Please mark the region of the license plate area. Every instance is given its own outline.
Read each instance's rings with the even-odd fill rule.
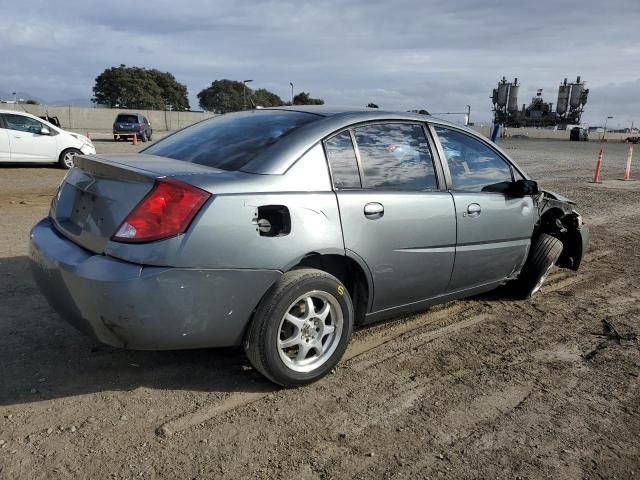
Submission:
[[[84,225],[86,221],[93,209],[96,200],[96,196],[90,193],[78,189],[74,187],[75,191],[75,198],[70,212],[69,213],[69,220],[74,224],[80,227]]]

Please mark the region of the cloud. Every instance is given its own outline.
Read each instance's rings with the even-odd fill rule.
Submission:
[[[120,0],[107,4],[89,1],[25,2],[3,11],[3,24],[12,26],[0,30],[0,57],[3,61],[0,91],[25,90],[41,98],[90,97],[95,77],[105,68],[122,63],[170,71],[189,88],[193,106],[197,92],[219,78],[253,78],[255,88],[265,87],[288,99],[292,80],[297,91],[308,91],[332,104],[365,105],[371,101],[390,109],[426,108],[431,111],[463,111],[468,103],[476,120],[490,120],[489,94],[501,76],[518,77],[523,85],[520,104],[537,88],[544,88],[546,99],[555,103],[558,85],[564,77],[582,76],[592,90],[584,117],[596,121],[605,110],[615,117],[637,115],[638,81],[640,77],[640,30],[636,28],[637,0],[601,2],[590,1],[480,2],[469,0],[450,2],[424,0],[368,1],[360,0],[228,2],[206,0],[186,2],[158,1],[141,8]]]

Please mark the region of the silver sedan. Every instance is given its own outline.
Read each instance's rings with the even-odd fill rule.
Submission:
[[[354,327],[507,285],[516,298],[535,294],[553,265],[578,270],[589,234],[573,204],[559,195],[543,191],[496,145],[469,129],[423,115],[394,112],[301,107],[255,110],[218,116],[175,133],[135,155],[78,156],[54,197],[49,214],[31,232],[31,257],[34,276],[43,293],[62,318],[109,345],[135,349],[175,349],[243,345],[253,366],[274,382],[287,386],[303,385],[325,376],[342,357]]]

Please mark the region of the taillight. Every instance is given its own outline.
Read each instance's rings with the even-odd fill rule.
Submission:
[[[144,123],[140,123],[139,126],[140,130],[144,130],[145,126],[145,124]]]
[[[184,233],[187,229],[195,216],[211,195],[203,190],[178,180],[166,178],[156,179],[154,187],[126,218],[112,238],[113,241],[133,243],[147,242],[164,239]]]

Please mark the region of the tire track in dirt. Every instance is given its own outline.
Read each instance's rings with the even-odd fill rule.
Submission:
[[[371,327],[379,331],[369,336],[366,328],[363,335],[351,343],[341,363],[358,371],[362,371],[401,355],[410,347],[404,348],[399,352],[395,349],[379,359],[354,362],[352,360],[396,340],[401,341],[406,336],[424,328],[440,323],[440,327],[415,335],[407,345],[423,345],[439,338],[454,334],[458,331],[490,319],[491,315],[485,313],[469,316],[465,315],[478,306],[471,300],[448,304],[434,312],[421,313],[387,326],[383,325]],[[196,426],[235,409],[244,407],[267,397],[273,390],[268,390],[259,392],[242,392],[231,394],[218,402],[206,405],[193,411],[181,414],[159,426],[156,430],[157,434],[163,437],[169,437],[174,434]],[[587,280],[585,277],[581,278],[564,271],[558,271],[549,277],[551,284],[548,288],[543,287],[542,294],[557,291]],[[585,262],[587,264],[610,254],[612,249],[586,255]]]
[[[163,424],[157,428],[156,433],[161,436],[167,437],[205,422],[217,416],[235,409],[249,405],[268,396],[272,391],[268,390],[262,392],[236,393],[226,397],[219,403],[210,404],[198,409],[179,416]],[[455,318],[457,314],[466,310],[466,306],[454,304],[431,315],[421,315],[403,325],[400,325],[392,331],[378,337],[355,342],[347,351],[344,357],[343,363],[347,363],[366,353],[406,334],[442,320],[451,316]],[[427,333],[423,338],[424,343],[443,336],[452,334],[459,330],[472,326],[487,319],[487,315],[481,315],[470,318],[464,318],[458,322],[446,326]]]

